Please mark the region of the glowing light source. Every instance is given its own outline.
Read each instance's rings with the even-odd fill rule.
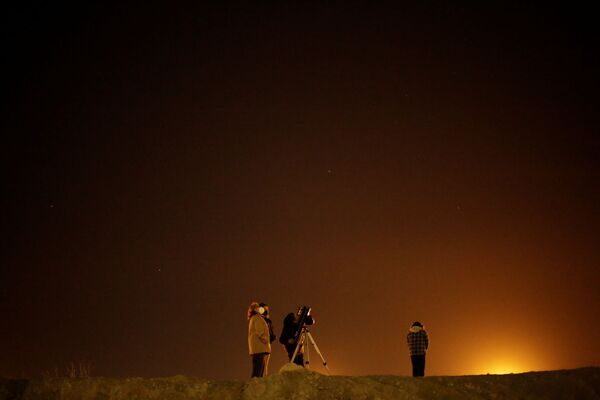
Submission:
[[[504,374],[519,373],[527,371],[521,364],[513,360],[501,359],[497,359],[490,363],[489,367],[486,372],[490,374]]]
[[[493,367],[486,373],[493,374],[497,374],[499,375],[516,373],[520,372],[519,370],[510,366],[506,365],[498,365]]]

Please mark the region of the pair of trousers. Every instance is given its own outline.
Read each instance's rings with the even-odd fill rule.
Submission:
[[[304,367],[304,361],[303,354],[300,350],[303,350],[300,347],[299,351],[293,361],[292,360],[293,353],[295,352],[296,346],[297,345],[286,345],[285,347],[288,354],[288,360],[293,363],[298,365]]]
[[[423,355],[411,355],[411,359],[412,367],[413,377],[422,377],[424,376],[425,366],[425,354],[421,354]]]
[[[252,373],[251,377],[263,377],[267,375],[268,371],[268,365],[270,354],[268,353],[260,353],[251,355],[252,359]]]

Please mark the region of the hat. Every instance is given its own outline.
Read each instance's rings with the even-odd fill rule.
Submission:
[[[423,324],[417,321],[415,321],[412,325],[413,327],[416,326],[423,328]]]

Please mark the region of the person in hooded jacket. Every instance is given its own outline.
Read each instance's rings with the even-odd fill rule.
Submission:
[[[423,326],[420,322],[416,321],[412,325],[407,335],[407,343],[411,359],[412,367],[413,377],[423,377],[425,368],[425,358],[429,343],[428,335]]]
[[[248,341],[249,353],[252,359],[252,373],[251,377],[263,377],[267,375],[268,371],[268,365],[271,352],[271,344],[268,325],[262,315],[265,310],[259,303],[254,302],[249,305],[247,316],[248,322]]]

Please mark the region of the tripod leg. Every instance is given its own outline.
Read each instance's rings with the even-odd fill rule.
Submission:
[[[310,366],[310,349],[309,342],[308,342],[305,337],[304,356],[304,366],[308,369]],[[305,335],[309,335],[310,334],[307,330]]]
[[[328,373],[330,373],[327,363],[319,349],[315,341],[310,332],[307,332],[306,335],[307,335],[310,342],[310,344],[312,344],[315,350],[320,357],[323,363],[323,365],[326,369]]]
[[[291,362],[293,363],[294,361],[295,360],[300,348],[304,342],[305,340],[305,332],[302,332],[300,336],[294,352],[290,361]]]

